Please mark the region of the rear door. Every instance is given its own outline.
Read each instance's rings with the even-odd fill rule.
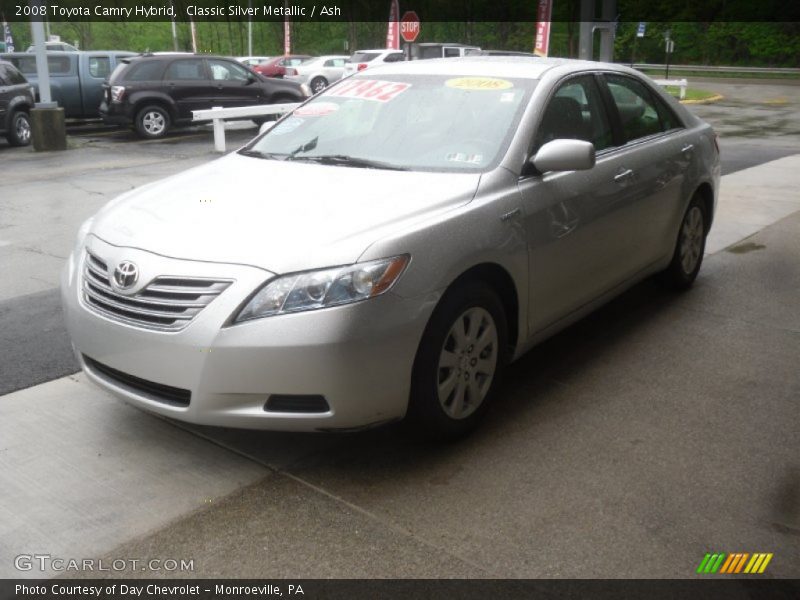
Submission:
[[[93,115],[99,114],[99,108],[104,96],[104,83],[110,75],[112,70],[112,63],[110,55],[94,54],[82,56],[81,74],[83,93],[84,114]]]
[[[640,257],[641,267],[651,263],[673,250],[677,221],[682,215],[683,207],[682,189],[684,177],[693,153],[693,146],[686,141],[686,132],[677,118],[644,83],[631,76],[615,73],[605,73],[600,79],[610,106],[612,119],[620,130],[624,143],[618,152],[622,162],[621,167],[626,175],[619,184],[628,189],[637,199],[637,204],[633,207],[638,226],[629,232],[630,250]]]
[[[181,58],[171,62],[164,73],[164,84],[167,92],[172,98],[177,108],[179,119],[191,119],[193,110],[200,110],[210,108],[214,92],[210,78],[207,73],[204,58]]]

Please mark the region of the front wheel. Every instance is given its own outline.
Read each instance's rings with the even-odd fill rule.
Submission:
[[[31,143],[31,128],[29,114],[20,110],[12,115],[9,132],[7,138],[10,145],[15,146],[25,146]]]
[[[321,77],[315,77],[310,83],[310,87],[313,94],[317,94],[322,91],[328,86],[328,82],[325,78],[320,76]]]
[[[433,314],[420,343],[413,369],[409,418],[426,436],[438,439],[455,439],[468,433],[477,426],[485,413],[506,361],[507,321],[501,301],[491,288],[481,283],[470,283],[455,288],[448,292]]]
[[[693,198],[688,207],[681,223],[672,260],[669,266],[662,272],[661,277],[666,284],[675,289],[681,290],[689,288],[695,280],[702,264],[708,230],[708,217],[702,198],[696,194]]]
[[[167,133],[170,125],[170,117],[168,112],[163,107],[153,105],[147,106],[139,110],[135,119],[135,127],[137,132],[141,137],[149,139],[154,139],[162,137]]]

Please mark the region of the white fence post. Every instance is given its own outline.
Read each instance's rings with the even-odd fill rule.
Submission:
[[[281,103],[283,104],[261,105],[242,107],[232,107],[228,108],[214,107],[210,109],[193,111],[193,122],[212,121],[214,134],[214,142],[215,152],[226,152],[225,129],[225,119],[249,119],[273,115],[281,115],[291,111],[299,105],[299,103]]]

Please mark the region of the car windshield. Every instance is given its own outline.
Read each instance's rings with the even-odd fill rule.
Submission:
[[[330,88],[293,112],[243,150],[245,155],[278,160],[304,160],[344,166],[443,171],[483,171],[494,167],[502,157],[512,137],[536,81],[528,79],[504,79],[492,77],[459,77],[435,75],[382,75],[380,79],[363,76],[350,78]]]

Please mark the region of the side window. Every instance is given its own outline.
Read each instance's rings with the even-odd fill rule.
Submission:
[[[51,75],[68,74],[72,71],[72,64],[69,56],[52,56],[48,56],[48,67]]]
[[[335,64],[335,60],[333,59],[329,59],[324,62],[323,67],[332,67],[336,66]]]
[[[625,140],[629,142],[641,138],[660,133],[664,131],[659,114],[652,96],[644,84],[629,77],[607,74],[606,79],[609,90],[619,113]]]
[[[249,73],[241,66],[232,62],[215,59],[210,59],[208,62],[213,80],[237,81],[246,82],[249,77]]]
[[[23,75],[16,69],[10,65],[6,65],[5,77],[10,85],[18,85],[27,83],[27,81]]]
[[[660,98],[654,94],[653,96],[656,103],[656,107],[664,129],[666,131],[685,127],[669,106]]]
[[[444,48],[444,57],[459,57],[460,55],[460,49],[458,48]]]
[[[10,85],[10,81],[7,75],[8,71],[5,65],[0,64],[0,86]]]
[[[535,151],[544,144],[555,139],[577,139],[592,142],[597,152],[613,145],[612,131],[594,77],[588,74],[571,79],[561,85],[549,102],[545,110],[536,135]]]
[[[121,75],[124,80],[133,81],[149,81],[160,80],[163,69],[163,63],[160,61],[146,61],[133,64],[127,72]]]
[[[404,54],[402,53],[394,53],[387,55],[384,60],[384,62],[399,62],[404,60]]]
[[[188,81],[197,80],[206,80],[203,68],[203,63],[201,59],[183,59],[172,62],[169,66],[165,74],[165,79],[170,80]]]
[[[89,70],[91,77],[106,79],[110,73],[110,57],[92,56],[88,60]]]

